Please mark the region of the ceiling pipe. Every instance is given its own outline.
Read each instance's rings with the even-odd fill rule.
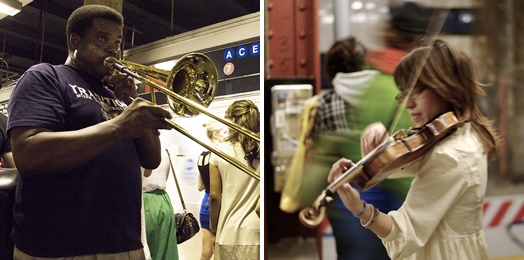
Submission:
[[[40,14],[40,23],[39,21],[41,32],[40,49],[38,54],[38,50],[35,51],[37,52],[35,56],[39,56],[38,63],[42,63],[43,57],[44,42],[45,36],[45,28],[47,13],[48,0],[45,0],[43,9],[41,9]]]
[[[170,32],[170,36],[173,36],[174,34],[174,12],[175,0],[172,0],[171,16],[171,20],[170,27],[171,25]]]

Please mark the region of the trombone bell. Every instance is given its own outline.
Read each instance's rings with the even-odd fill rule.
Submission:
[[[165,88],[206,108],[210,105],[214,98],[218,83],[217,71],[213,62],[206,55],[198,53],[191,53],[185,55],[178,60],[173,68],[169,71],[158,69],[143,65],[123,60],[120,62],[130,69],[153,78],[164,82]],[[168,103],[173,112],[179,116],[184,117],[193,117],[199,115],[200,112],[188,106],[184,103],[170,96],[167,96]]]
[[[207,108],[213,100],[217,89],[217,71],[213,62],[206,56],[202,54],[192,53],[184,56],[177,62],[171,71],[167,79],[166,88],[201,105]],[[169,105],[174,112],[181,116],[190,117],[198,115],[200,112],[189,107],[183,103],[173,98],[169,97],[168,100]]]

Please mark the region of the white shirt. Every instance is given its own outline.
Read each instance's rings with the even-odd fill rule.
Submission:
[[[260,195],[260,182],[223,159],[212,153],[210,160],[210,164],[218,168],[222,182],[222,199],[216,238],[216,243],[223,245],[260,245],[260,220],[255,211],[256,204]],[[249,166],[248,162],[244,158],[244,153],[240,143],[223,142],[217,148],[247,166]],[[260,160],[254,160],[253,162],[256,172],[260,173]]]
[[[166,151],[162,149],[161,155],[162,153],[162,159],[160,165],[155,169],[154,169],[149,177],[144,177],[144,170],[145,169],[141,168],[142,176],[142,192],[149,192],[157,189],[162,190],[166,190],[167,182],[168,177],[171,171],[170,166],[169,158]]]
[[[392,259],[472,259],[479,260],[488,259],[487,245],[482,227],[482,213],[487,181],[487,157],[479,138],[468,122],[454,133],[441,141],[426,154],[422,158],[415,178],[404,203],[398,211],[392,211],[387,214],[393,218],[393,227],[389,235],[381,239]]]

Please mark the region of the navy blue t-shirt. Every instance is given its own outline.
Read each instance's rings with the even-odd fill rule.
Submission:
[[[27,254],[39,257],[60,257],[101,253],[117,253],[143,248],[140,238],[141,224],[140,218],[141,200],[141,177],[139,161],[133,140],[125,140],[118,143],[87,164],[68,172],[52,175],[21,177],[17,186],[14,210],[14,225],[12,237],[18,249]],[[91,77],[72,67],[63,65],[38,64],[30,68],[20,79],[13,91],[8,108],[9,112],[8,132],[15,127],[32,127],[45,128],[56,132],[78,130],[113,118],[122,112],[126,105],[115,98],[114,93],[103,85],[101,81]]]

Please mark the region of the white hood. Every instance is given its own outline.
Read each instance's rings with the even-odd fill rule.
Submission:
[[[334,87],[335,92],[343,99],[347,102],[352,105],[358,105],[360,102],[362,97],[366,92],[370,85],[373,80],[380,72],[375,70],[366,70],[362,71],[348,73],[337,73],[334,78],[332,82]]]

